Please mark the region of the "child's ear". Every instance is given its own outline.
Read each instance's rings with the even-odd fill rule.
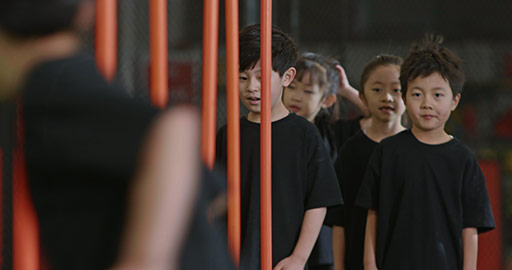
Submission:
[[[293,80],[296,74],[296,69],[293,67],[291,67],[285,71],[283,75],[281,81],[282,79],[282,86],[284,87],[288,87]]]
[[[452,106],[451,111],[454,111],[457,107],[459,103],[461,98],[461,94],[460,93],[458,94],[453,98],[452,102]]]
[[[330,94],[326,97],[325,97],[321,105],[322,108],[328,108],[330,107],[336,102],[337,98],[335,94]]]

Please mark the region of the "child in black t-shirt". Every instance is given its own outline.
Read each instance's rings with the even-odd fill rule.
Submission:
[[[338,149],[341,144],[335,131],[335,124],[338,118],[337,93],[342,92],[346,98],[366,111],[366,107],[359,98],[358,91],[353,88],[349,85],[343,70],[336,60],[324,57],[318,54],[308,52],[301,55],[298,60],[296,65],[297,73],[292,83],[284,89],[283,96],[284,105],[290,110],[312,122],[318,128],[324,144],[330,155],[333,164],[338,156]],[[330,226],[323,225],[318,240],[314,247],[308,262],[308,266],[310,270],[333,269],[332,238],[332,231]],[[343,81],[341,77],[345,77]],[[346,133],[350,133],[347,129]]]
[[[335,263],[335,269],[363,269],[363,255],[364,235],[367,210],[354,206],[355,198],[360,186],[369,159],[376,145],[384,138],[396,134],[404,129],[401,123],[401,117],[405,110],[405,106],[401,97],[399,76],[402,59],[395,56],[382,54],[371,60],[365,67],[361,76],[361,83],[362,89],[360,96],[363,102],[368,108],[370,112],[370,121],[366,128],[358,132],[346,142],[340,150],[335,167],[344,200],[344,206],[329,209],[326,219],[327,224],[333,225],[333,244]]]
[[[283,88],[289,85],[295,77],[296,50],[292,39],[277,28],[272,28],[271,110],[272,130],[272,256],[274,269],[303,269],[319,233],[328,206],[338,205],[342,202],[333,166],[316,127],[304,118],[289,113],[282,100]],[[260,66],[260,28],[258,24],[242,29],[240,33],[240,95],[242,103],[249,109],[248,116],[241,119],[241,226],[241,246],[240,269],[260,269],[260,104],[261,91],[260,86],[261,71]],[[227,159],[227,148],[226,129],[224,125],[217,137],[217,160],[224,165]]]
[[[473,154],[462,142],[446,133],[444,128],[451,112],[458,106],[464,81],[462,61],[448,49],[441,46],[442,38],[427,35],[421,47],[415,44],[401,68],[400,79],[402,92],[408,113],[412,122],[412,128],[382,141],[376,148],[371,158],[355,204],[368,209],[364,254],[365,269],[391,269],[395,270],[408,269],[439,269],[445,270],[476,269],[478,233],[492,230],[495,226],[483,175]]]

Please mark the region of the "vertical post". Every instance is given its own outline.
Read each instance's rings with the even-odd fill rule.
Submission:
[[[39,231],[39,227],[35,211],[30,194],[26,170],[24,146],[24,134],[23,125],[22,104],[20,103],[17,110],[16,130],[18,144],[13,150],[12,190],[13,194],[12,199],[12,218],[13,222],[12,226],[13,248],[13,270],[40,270]]]
[[[236,265],[239,265],[241,239],[241,194],[240,179],[241,175],[240,170],[240,124],[239,91],[239,51],[238,0],[226,0],[226,48],[227,80],[227,122],[228,162],[227,166],[228,174],[228,236],[229,246],[233,256]]]
[[[261,128],[260,132],[261,148],[260,162],[261,166],[261,179],[260,184],[261,193],[260,197],[261,211],[261,268],[267,270],[272,270],[272,195],[271,185],[272,181],[271,176],[271,110],[271,84],[272,56],[271,47],[272,41],[271,37],[272,31],[272,0],[261,0],[261,53],[260,57],[261,65]]]
[[[208,168],[212,169],[215,161],[215,144],[216,124],[217,92],[218,38],[219,12],[219,0],[204,0],[203,23],[203,46],[202,50],[203,54],[202,73],[202,135],[201,150],[202,158]]]
[[[95,47],[96,55],[95,53],[96,62],[100,71],[108,81],[112,81],[115,75],[117,67],[117,0],[96,0],[96,6]]]
[[[169,92],[168,65],[168,38],[167,15],[167,0],[150,0],[149,4],[150,30],[150,95],[152,103],[159,108],[163,108],[167,105]]]

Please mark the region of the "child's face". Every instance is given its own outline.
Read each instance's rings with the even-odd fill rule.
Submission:
[[[419,131],[423,131],[427,132],[434,131],[444,131],[445,124],[449,118],[451,113],[456,107],[460,99],[460,94],[454,97],[448,81],[443,78],[440,74],[436,72],[426,77],[417,77],[408,83],[408,89],[405,97],[407,110],[413,124],[413,128]]]
[[[369,76],[363,87],[364,94],[361,97],[368,108],[372,116],[378,121],[385,122],[400,121],[401,117],[405,110],[405,106],[401,96],[399,77],[400,67],[396,65],[382,65],[375,68],[375,69]]]
[[[324,95],[322,90],[318,84],[312,84],[311,81],[309,72],[306,72],[303,76],[301,82],[295,79],[289,86],[285,88],[283,96],[283,101],[285,105],[288,109],[305,118],[312,122],[322,107],[322,104],[325,99]]]
[[[259,115],[261,111],[261,71],[260,62],[259,60],[252,69],[240,72],[239,77],[239,83],[240,97],[243,104],[253,113]],[[294,72],[290,79],[289,69],[281,78],[278,72],[271,70],[271,111],[280,104],[282,104],[281,96],[283,87],[287,87],[293,79]]]

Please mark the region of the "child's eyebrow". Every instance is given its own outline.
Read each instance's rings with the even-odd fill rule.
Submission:
[[[409,90],[417,90],[424,91],[424,89],[420,88],[422,87],[416,86],[414,87],[413,87]]]
[[[384,83],[379,81],[376,81],[371,84],[373,85],[377,84],[384,85]]]

